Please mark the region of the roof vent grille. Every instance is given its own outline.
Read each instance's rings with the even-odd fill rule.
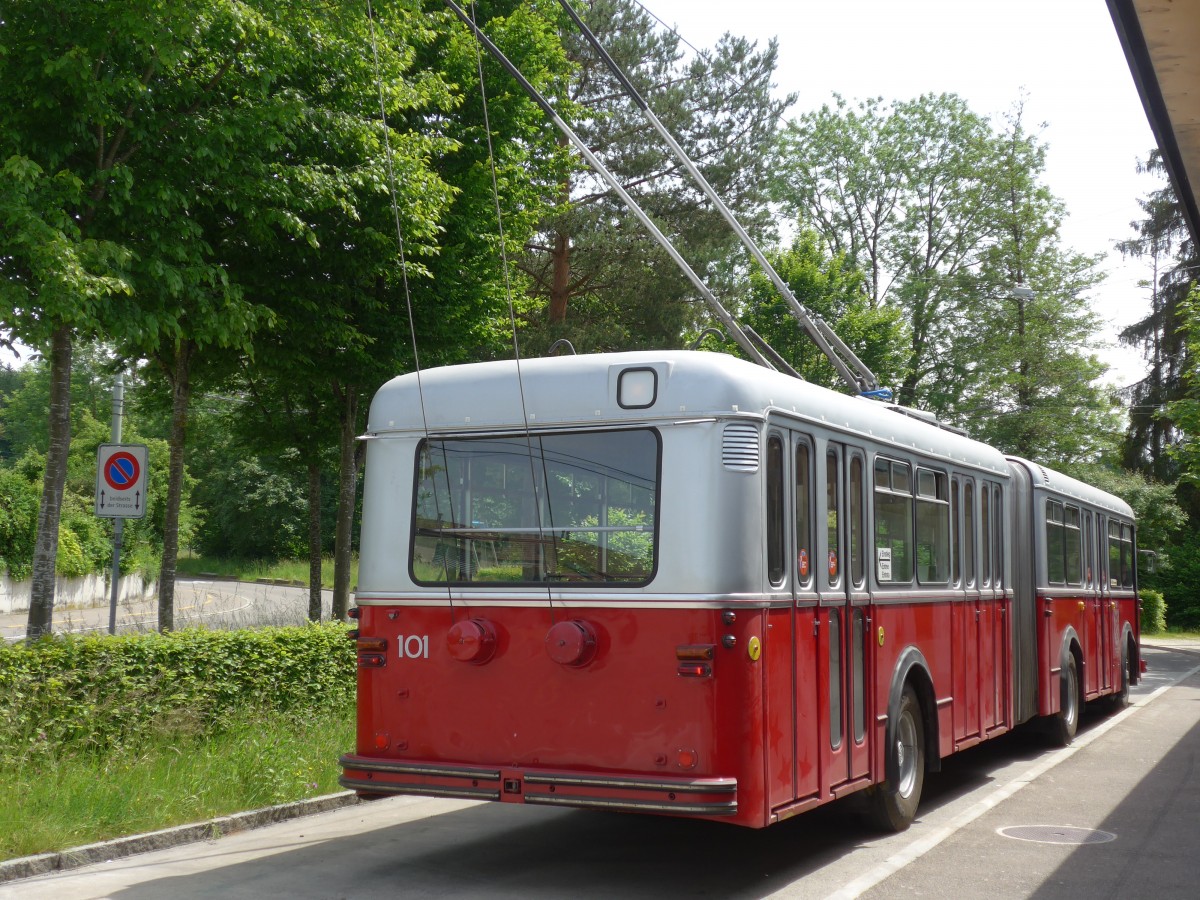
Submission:
[[[734,471],[756,473],[760,464],[760,454],[758,430],[757,426],[752,424],[737,423],[726,425],[723,433],[722,458],[725,468]]]

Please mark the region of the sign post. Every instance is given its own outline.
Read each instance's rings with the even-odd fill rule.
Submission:
[[[146,487],[148,479],[148,449],[143,444],[121,444],[123,408],[123,376],[118,374],[113,387],[112,410],[112,444],[100,445],[97,455],[97,482],[95,502],[95,514],[100,517],[114,518],[113,553],[110,598],[109,634],[114,634],[120,575],[119,566],[124,518],[143,518],[146,513]]]

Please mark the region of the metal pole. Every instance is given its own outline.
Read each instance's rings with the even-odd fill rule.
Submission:
[[[120,571],[120,556],[123,532],[123,518],[114,518],[113,549],[113,556],[110,597],[109,634],[115,634],[116,614],[119,593]],[[111,442],[118,445],[122,440],[123,398],[123,374],[116,374],[112,392],[112,409]]]

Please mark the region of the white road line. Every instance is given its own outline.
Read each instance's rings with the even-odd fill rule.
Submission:
[[[1170,688],[1200,671],[1198,665],[1147,695],[1078,738],[1069,746],[1054,752],[953,818],[945,825],[931,831],[828,896],[828,900],[850,900],[856,898],[931,850],[952,835],[1012,796],[1018,791],[1064,761],[1155,700]],[[769,896],[779,898],[800,897],[790,887]]]

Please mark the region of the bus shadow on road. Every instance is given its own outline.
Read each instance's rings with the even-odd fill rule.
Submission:
[[[482,805],[324,841],[315,833],[294,849],[279,847],[273,855],[225,865],[200,873],[154,880],[113,895],[121,898],[280,896],[387,896],[586,897],[658,898],[666,896],[761,897],[780,890],[858,849],[906,839],[874,831],[862,817],[862,798],[853,795],[758,832],[717,822],[504,804]],[[1054,749],[1042,730],[1028,725],[945,760],[943,771],[926,778],[921,819],[998,779],[997,772],[1032,761]],[[1084,729],[1102,720],[1100,711],[1087,711]],[[373,804],[357,808],[368,821]]]

